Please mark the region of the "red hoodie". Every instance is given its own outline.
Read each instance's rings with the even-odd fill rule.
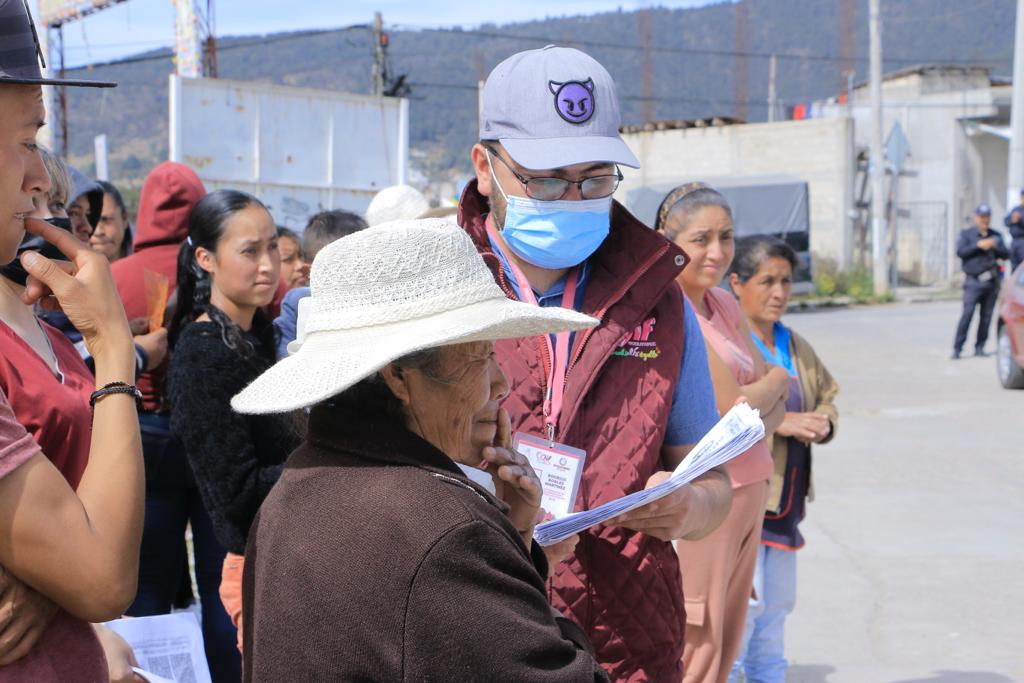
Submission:
[[[147,316],[147,300],[144,271],[149,270],[169,278],[169,295],[176,288],[177,258],[180,246],[188,237],[188,218],[192,209],[206,193],[201,180],[190,167],[175,162],[163,162],[151,171],[144,184],[140,197],[133,254],[112,264],[113,274],[129,320]],[[163,381],[166,369],[166,362],[152,372],[140,375],[137,383],[143,395],[143,406],[146,411],[161,412],[163,399]]]

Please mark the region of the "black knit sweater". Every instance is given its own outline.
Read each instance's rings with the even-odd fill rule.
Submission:
[[[272,364],[261,355],[248,359],[225,345],[219,325],[213,322],[193,322],[184,328],[175,346],[168,375],[169,395],[172,404],[171,429],[184,445],[203,500],[219,540],[230,552],[244,554],[249,529],[260,505],[281,474],[283,462],[300,441],[290,417],[274,415],[246,416],[234,412],[230,406],[230,399]],[[246,333],[245,338],[259,348],[261,343],[254,334]]]

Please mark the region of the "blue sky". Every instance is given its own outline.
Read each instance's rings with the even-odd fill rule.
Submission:
[[[500,3],[468,2],[439,2],[435,0],[379,0],[375,3],[334,0],[216,0],[216,29],[218,35],[258,34],[292,30],[326,28],[372,21],[373,11],[382,11],[385,23],[399,27],[476,26],[482,23],[505,23],[557,16],[594,13],[619,9],[630,10],[645,6],[661,6],[675,8],[703,6],[719,0],[663,0],[659,3],[628,0],[528,0]],[[174,11],[170,0],[129,0],[84,19],[65,26],[66,56],[69,67],[105,61],[172,44],[173,40]],[[501,8],[496,14],[495,3]]]

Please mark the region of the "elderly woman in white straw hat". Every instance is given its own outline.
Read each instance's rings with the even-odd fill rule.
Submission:
[[[493,351],[494,340],[588,328],[598,321],[574,311],[523,305],[505,297],[465,233],[441,219],[391,222],[338,240],[322,250],[313,264],[311,309],[304,339],[297,351],[265,372],[232,401],[241,413],[284,412],[311,406],[308,439],[291,456],[280,479],[263,504],[249,536],[244,573],[244,667],[246,680],[469,680],[580,681],[607,680],[582,630],[550,609],[544,589],[548,561],[531,539],[541,500],[540,482],[525,458],[510,449],[509,416],[498,406],[510,389]]]

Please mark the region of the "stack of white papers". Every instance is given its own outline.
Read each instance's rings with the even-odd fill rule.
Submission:
[[[733,407],[701,440],[678,466],[670,478],[657,486],[630,494],[592,509],[575,513],[538,525],[534,533],[534,538],[541,546],[551,545],[598,524],[659,499],[680,488],[711,469],[728,461],[747,450],[764,437],[764,426],[757,411],[745,403]]]
[[[189,610],[165,615],[134,618],[123,618],[105,623],[124,638],[132,648],[140,666],[134,672],[144,680],[156,683],[211,683],[211,677],[206,659],[201,629],[194,613]]]

